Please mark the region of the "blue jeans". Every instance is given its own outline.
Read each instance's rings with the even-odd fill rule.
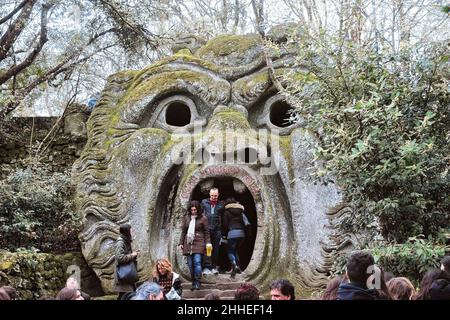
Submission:
[[[243,242],[244,238],[230,238],[229,240],[228,238],[227,246],[228,256],[229,260],[233,267],[234,264],[235,265],[239,266],[239,259],[238,255],[237,250]]]
[[[199,280],[201,277],[202,272],[202,268],[201,264],[202,258],[203,255],[199,253],[194,253],[186,256],[187,259],[187,263],[191,274],[192,280]]]
[[[210,234],[212,247],[213,248],[211,257],[206,257],[205,255],[204,267],[210,269],[216,268],[218,264],[219,254],[220,242],[221,238],[221,234],[220,230],[210,230]]]

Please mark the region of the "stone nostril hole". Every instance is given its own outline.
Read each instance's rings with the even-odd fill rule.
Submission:
[[[211,157],[210,153],[204,148],[202,148],[197,150],[194,156],[194,159],[195,163],[208,163]]]
[[[244,148],[246,149],[239,150],[238,153],[238,159],[242,164],[242,162],[248,164],[254,164],[257,162],[258,158],[258,153],[256,149],[252,148]]]
[[[260,153],[258,155],[258,161],[261,163],[259,164],[265,165],[269,163],[270,163],[271,155],[271,150],[270,146],[265,146],[264,149],[260,149]]]

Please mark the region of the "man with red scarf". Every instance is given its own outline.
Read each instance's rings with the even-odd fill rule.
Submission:
[[[210,257],[205,256],[204,267],[203,274],[218,274],[218,265],[219,251],[221,236],[221,221],[224,208],[223,204],[218,200],[219,196],[219,192],[218,188],[212,188],[210,191],[210,195],[209,199],[202,200],[201,205],[208,220],[208,222],[213,250],[212,251],[212,256]]]

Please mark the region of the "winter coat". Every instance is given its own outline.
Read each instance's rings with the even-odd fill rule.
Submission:
[[[209,229],[212,230],[221,230],[221,224],[222,216],[224,211],[224,207],[222,203],[221,202],[217,202],[216,206],[214,208],[214,214],[212,214],[212,208],[211,203],[209,199],[204,199],[201,203],[201,207],[203,208],[204,214],[207,217],[208,221]]]
[[[450,275],[449,275],[444,272],[442,272],[441,276],[433,282],[430,288],[429,292],[429,296],[431,300],[450,300]]]
[[[115,256],[116,266],[114,274],[114,283],[113,290],[116,292],[131,292],[135,290],[135,288],[133,284],[119,283],[117,276],[117,269],[119,264],[125,264],[135,259],[132,255],[132,249],[130,241],[129,241],[122,236],[120,236],[117,240],[115,245],[116,249]]]
[[[339,286],[337,296],[337,300],[378,300],[378,292],[374,289],[368,289],[365,285],[357,283],[341,283]]]
[[[196,253],[205,254],[206,246],[207,243],[211,243],[210,234],[208,223],[208,219],[203,215],[196,218],[195,227],[195,235],[194,240],[192,244],[187,244],[187,234],[191,218],[189,215],[183,219],[182,230],[181,236],[179,241],[179,245],[183,245],[183,255],[190,255]]]
[[[222,235],[227,235],[230,230],[238,229],[245,230],[245,227],[242,215],[244,211],[244,207],[238,203],[231,203],[226,205],[224,215],[223,213],[222,228]]]

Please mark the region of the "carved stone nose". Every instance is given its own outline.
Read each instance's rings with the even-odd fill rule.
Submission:
[[[247,118],[248,114],[247,110],[243,107],[238,105],[229,106],[219,105],[215,109],[207,127],[207,130],[250,130],[251,128]]]

